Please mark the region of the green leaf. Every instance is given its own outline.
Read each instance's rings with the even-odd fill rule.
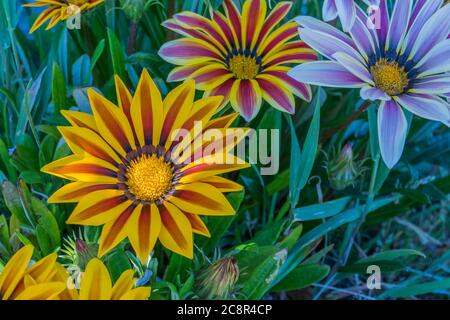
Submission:
[[[298,290],[308,287],[315,283],[319,282],[327,276],[330,270],[330,266],[323,266],[315,264],[309,264],[307,265],[302,265],[296,268],[275,286],[271,290],[271,292],[287,292],[291,291]]]
[[[286,221],[281,220],[279,221],[273,222],[273,223],[269,225],[264,227],[261,231],[257,232],[255,236],[255,237],[250,241],[255,243],[260,246],[271,245],[273,245],[278,239],[286,223]]]
[[[294,140],[294,149],[291,151],[296,153],[293,157],[291,153],[291,177],[290,196],[291,206],[293,209],[297,205],[301,191],[305,186],[310,176],[316,158],[319,140],[320,124],[320,113],[321,107],[324,101],[325,94],[323,90],[319,89],[316,94],[314,102],[314,112],[301,154],[298,161],[297,160],[299,152],[298,148],[295,144],[295,137]],[[293,129],[291,125],[291,135]]]
[[[351,199],[351,197],[345,197],[339,199],[319,204],[298,208],[294,210],[294,216],[296,220],[303,221],[307,221],[321,219],[330,217],[335,215],[341,212],[347,205]]]
[[[387,290],[383,294],[378,297],[379,299],[392,298],[403,298],[417,296],[440,291],[450,288],[450,278],[440,280],[421,284],[412,285],[404,287],[398,287]]]
[[[59,114],[59,111],[66,108],[66,91],[64,77],[56,61],[53,65],[52,76],[52,95],[53,105],[55,110],[55,114]]]
[[[31,219],[27,215],[24,210],[20,196],[18,191],[16,187],[12,183],[8,181],[4,181],[2,185],[2,193],[6,206],[9,210],[20,222],[20,223],[28,226],[32,226]]]
[[[369,132],[370,136],[370,144],[372,160],[374,160],[378,157],[380,156],[380,151],[379,147],[378,134],[377,113],[378,107],[375,105],[371,105],[368,109]]]
[[[112,61],[114,73],[120,77],[124,82],[126,78],[125,59],[125,55],[119,40],[116,35],[112,30],[108,28],[107,32],[109,45]]]
[[[90,69],[90,73],[92,74],[95,66],[96,65],[104,50],[105,46],[105,39],[102,39],[98,44],[92,56]]]
[[[43,254],[48,254],[57,250],[57,249],[61,244],[61,237],[59,227],[56,219],[43,202],[35,198],[34,197],[31,201],[32,210],[38,218],[38,224],[37,228],[41,228],[44,230],[48,240],[47,250],[43,250]]]

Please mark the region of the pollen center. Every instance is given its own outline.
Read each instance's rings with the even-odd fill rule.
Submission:
[[[164,157],[159,157],[155,154],[151,155],[144,154],[129,163],[125,176],[127,185],[129,190],[138,200],[154,202],[164,197],[171,190],[174,175],[173,174],[174,170],[170,163],[165,160]]]
[[[388,61],[384,59],[378,61],[375,65],[371,67],[371,73],[374,79],[376,87],[382,90],[391,96],[395,96],[403,93],[408,86],[409,82],[408,76],[404,68],[400,66],[397,62]]]
[[[257,61],[256,57],[242,55],[240,54],[234,56],[230,58],[229,63],[229,68],[236,78],[244,80],[254,79],[257,75],[259,73],[260,65]]]

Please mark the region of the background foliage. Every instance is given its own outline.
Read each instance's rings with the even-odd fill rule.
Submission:
[[[390,172],[380,160],[375,123],[375,106],[352,118],[362,103],[356,91],[314,89],[314,100],[309,104],[298,100],[296,114],[291,117],[267,107],[248,125],[254,128],[281,129],[280,172],[274,176],[260,176],[256,166],[232,177],[247,187],[244,192],[228,195],[237,212],[236,216],[210,219],[207,223],[212,235],[210,239],[198,237],[194,260],[190,261],[158,246],[149,264],[141,265],[125,242],[105,257],[105,261],[115,278],[125,269],[134,267],[140,275],[140,284],[149,284],[153,287],[152,299],[181,299],[198,297],[195,284],[205,267],[220,257],[235,256],[240,270],[240,277],[232,297],[238,299],[390,299],[415,297],[425,299],[448,298],[450,293],[448,220],[450,183],[449,171],[450,133],[442,124],[409,117],[410,129],[402,161]],[[204,15],[221,4],[221,0],[147,1],[141,17],[125,12],[121,6],[128,2],[111,0],[83,16],[81,30],[68,30],[63,22],[49,32],[42,28],[31,35],[27,33],[38,12],[22,6],[23,0],[9,0],[0,2],[0,180],[1,184],[0,211],[0,270],[20,245],[31,243],[38,248],[35,259],[60,249],[66,238],[74,233],[94,244],[98,239],[98,229],[64,225],[73,205],[47,205],[46,200],[64,181],[40,173],[41,166],[70,153],[55,126],[66,124],[59,110],[72,109],[90,112],[85,88],[95,87],[111,99],[115,98],[113,76],[118,73],[131,88],[135,88],[142,68],[147,68],[164,95],[174,84],[164,82],[171,67],[157,55],[160,45],[176,36],[159,25],[174,13],[189,10]],[[296,0],[289,18],[304,14],[320,17],[322,1],[300,1]],[[369,290],[366,285],[368,265],[380,265],[382,272],[382,290]],[[355,170],[339,161],[339,152],[346,143],[351,143]],[[272,8],[277,1],[270,1]]]

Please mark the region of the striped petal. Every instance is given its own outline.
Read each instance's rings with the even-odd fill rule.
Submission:
[[[132,232],[134,231],[130,223],[131,217],[135,212],[135,206],[130,203],[128,208],[123,211],[118,218],[107,223],[103,227],[99,243],[98,256],[101,257],[103,256],[116,246]]]
[[[440,75],[438,76],[428,77],[419,79],[414,83],[413,87],[408,91],[412,93],[427,94],[443,94],[447,93],[450,89],[450,76],[444,76]]]
[[[347,54],[342,52],[338,52],[333,55],[333,57],[338,63],[355,76],[361,80],[371,85],[375,85],[371,74],[365,65],[362,64],[357,60]]]
[[[71,150],[76,154],[83,155],[84,153],[88,153],[94,157],[104,160],[114,165],[121,163],[121,161],[116,152],[96,133],[91,130],[86,128],[74,127],[58,127],[58,128],[65,140]]]
[[[89,183],[83,182],[72,182],[62,187],[53,194],[47,201],[47,202],[51,204],[56,203],[76,203],[80,201],[83,197],[95,191],[111,189],[116,189],[118,185],[114,184],[100,184],[96,182]]]
[[[191,225],[192,229],[193,232],[207,237],[211,237],[210,233],[205,224],[202,220],[198,215],[188,213],[184,213],[184,214],[189,221]]]
[[[215,22],[193,12],[186,11],[176,14],[173,18],[182,25],[189,28],[193,28],[201,31],[207,35],[210,40],[222,53],[222,54],[226,54],[229,44],[225,36],[219,27]]]
[[[131,113],[131,109],[132,97],[129,91],[126,86],[120,78],[119,76],[115,75],[114,77],[116,92],[117,99],[119,107],[120,107],[126,116],[130,124],[131,123],[132,123]]]
[[[198,162],[188,164],[180,171],[183,172],[183,176],[180,180],[181,183],[192,183],[213,176],[243,169],[248,168],[250,165],[235,157],[231,159],[231,163],[214,163],[209,161],[205,158]]]
[[[86,113],[82,112],[67,110],[62,110],[61,113],[69,122],[72,126],[80,127],[89,129],[95,132],[99,132],[98,131],[94,116]]]
[[[382,102],[378,111],[378,132],[381,154],[384,161],[388,168],[392,169],[399,161],[403,152],[406,139],[407,129],[407,120],[401,108],[394,100],[389,100],[391,101]]]
[[[96,158],[87,156],[81,157],[78,155],[72,155],[53,162],[45,166],[40,171],[69,180],[77,180],[83,182],[96,182],[102,184],[113,184],[117,183],[117,175],[118,169],[106,161]]]
[[[203,40],[192,38],[182,38],[165,43],[160,49],[159,54],[162,58],[168,62],[176,65],[197,64],[216,60],[220,61],[224,60],[222,54],[215,48]]]
[[[164,118],[164,122],[162,128],[160,145],[165,145],[167,151],[172,143],[170,139],[173,131],[182,127],[191,112],[195,93],[195,83],[193,80],[189,80],[172,90],[166,97],[163,102]]]
[[[132,215],[130,223],[130,228],[132,228],[128,236],[131,244],[141,262],[145,264],[155,245],[161,230],[161,219],[159,211],[155,204],[144,206],[140,205],[136,208],[136,212]]]
[[[90,102],[99,132],[102,136],[120,155],[124,156],[135,147],[134,137],[129,123],[124,113],[119,108],[102,96],[93,90],[91,88],[88,92]]]
[[[283,87],[283,83],[273,76],[267,74],[263,74],[256,77],[262,93],[263,99],[268,102],[272,106],[280,111],[285,112],[292,114],[295,112],[295,101],[293,95],[287,90]]]
[[[83,278],[81,283],[80,292],[79,296],[80,300],[109,300],[111,297],[112,285],[110,276],[108,271],[105,265],[98,259],[94,257],[88,264]]]
[[[236,47],[237,49],[242,48],[242,31],[241,16],[233,1],[234,0],[224,0],[223,4],[225,12],[229,22],[230,28],[233,33],[235,40]]]
[[[169,202],[175,205],[183,211],[186,212],[196,214],[217,216],[230,215],[234,215],[235,211],[231,206],[223,194],[211,185],[203,183],[193,183],[191,184],[178,186],[176,194],[167,199]]]
[[[223,105],[227,103],[229,101],[230,97],[231,90],[235,81],[236,80],[232,78],[227,80],[223,83],[215,88],[214,88],[209,91],[205,91],[205,96],[224,96]]]
[[[326,21],[331,21],[336,19],[338,15],[337,7],[336,4],[335,0],[324,0],[324,2],[322,8],[322,12],[323,20]]]
[[[51,279],[55,272],[56,261],[57,259],[57,254],[53,253],[48,255],[37,262],[28,269],[26,273],[33,278],[33,280],[39,283],[47,281]]]
[[[278,79],[283,82],[283,87],[286,88],[295,95],[306,101],[311,101],[312,96],[311,89],[309,85],[298,81],[287,74],[291,68],[282,66],[276,66],[268,69],[264,71],[264,74],[272,75]]]
[[[317,54],[302,41],[293,41],[283,45],[278,52],[269,56],[263,58],[263,65],[265,68],[274,66],[278,65],[289,64],[298,64],[306,62],[313,61],[317,60]]]
[[[165,202],[163,206],[160,209],[161,221],[162,223],[159,238],[163,246],[172,251],[188,258],[192,259],[193,255],[193,248],[192,229],[191,224],[187,217],[175,206],[169,203]]]
[[[207,177],[201,180],[200,182],[209,184],[213,186],[222,192],[238,192],[243,190],[243,186],[235,182],[225,178],[218,176],[210,176],[212,177]]]
[[[189,64],[187,65],[179,66],[175,68],[169,73],[167,81],[169,82],[173,82],[182,81],[191,77],[192,74],[196,71],[207,65],[209,65],[205,63],[200,63],[202,64],[194,65]]]
[[[246,0],[243,5],[242,12],[242,36],[243,42],[245,49],[252,51],[256,47],[257,41],[265,20],[267,7],[266,0]]]
[[[258,43],[262,43],[275,27],[281,20],[285,18],[292,6],[292,2],[282,1],[277,3],[271,12],[267,17],[263,25],[260,33],[258,39]]]
[[[29,32],[31,34],[46,22],[52,18],[55,15],[59,13],[58,7],[54,6],[50,6],[50,7],[44,10],[38,17],[35,21],[31,28]]]
[[[378,88],[367,85],[362,88],[360,92],[360,96],[365,100],[374,101],[380,100],[384,101],[388,101],[392,98],[382,90],[378,89]]]
[[[234,83],[230,93],[230,101],[232,106],[236,111],[240,112],[246,121],[252,120],[258,113],[262,103],[262,97],[261,90],[256,80],[243,80],[238,79]]]
[[[275,53],[286,43],[290,40],[294,38],[298,35],[298,26],[296,22],[290,22],[285,24],[281,27],[272,32],[259,47],[258,45],[257,54],[264,57],[269,56]]]
[[[141,76],[137,89],[132,101],[131,110],[131,115],[133,122],[133,126],[140,145],[142,146],[149,145],[153,145],[155,146],[159,144],[161,131],[163,120],[163,101],[160,92],[146,69],[144,69]]]
[[[131,204],[124,195],[123,191],[115,190],[103,190],[99,191],[93,192],[83,198],[76,207],[67,221],[68,224],[75,224],[99,226],[114,220],[118,218]]]
[[[418,77],[421,78],[432,75],[448,72],[450,71],[450,39],[446,39],[438,44],[429,51],[419,62],[415,67],[415,68],[419,74]]]
[[[229,79],[233,77],[233,75],[224,65],[217,63],[212,63],[201,68],[192,73],[190,77],[195,80],[196,89],[204,91],[207,90],[211,90],[217,87],[222,84]]]

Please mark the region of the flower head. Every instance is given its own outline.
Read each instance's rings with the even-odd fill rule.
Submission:
[[[52,28],[60,21],[66,20],[74,15],[90,9],[104,2],[104,0],[35,0],[36,1],[31,3],[23,5],[29,7],[47,7],[39,16],[34,23],[29,32],[32,33],[45,23],[50,20],[46,29],[47,30]]]
[[[233,108],[247,120],[253,119],[257,114],[264,100],[283,112],[294,113],[295,103],[293,94],[307,101],[311,99],[310,87],[287,76],[290,64],[315,60],[317,55],[303,42],[298,40],[290,41],[296,37],[296,22],[289,22],[277,28],[276,27],[288,13],[292,4],[288,2],[279,2],[267,17],[267,5],[265,0],[245,0],[241,12],[237,9],[232,0],[224,0],[225,15],[217,11],[213,12],[211,20],[191,12],[182,12],[165,22],[164,26],[182,35],[183,38],[168,42],[161,47],[160,54],[165,60],[178,66],[169,75],[168,81],[179,81],[187,79],[196,79],[197,89],[205,91],[205,95],[221,95],[225,97],[224,103],[230,101]]]
[[[327,24],[310,17],[299,17],[300,35],[305,42],[329,60],[306,63],[298,66],[290,71],[290,76],[310,84],[333,87],[360,88],[362,99],[382,102],[378,111],[378,131],[381,154],[387,166],[391,168],[399,161],[404,148],[408,125],[402,107],[420,117],[431,120],[440,121],[450,126],[449,102],[444,99],[450,85],[450,41],[448,37],[450,30],[450,3],[442,6],[443,0],[417,1],[414,6],[412,0],[396,1],[392,14],[389,15],[386,0],[380,0],[380,29],[373,29],[366,24],[367,16],[360,8],[356,6],[356,17],[349,36]]]
[[[249,167],[247,163],[229,153],[239,141],[245,137],[246,129],[227,130],[237,115],[233,114],[215,119],[211,119],[222,101],[223,97],[209,97],[194,102],[195,84],[191,79],[169,93],[164,100],[148,72],[144,70],[133,98],[120,79],[116,77],[118,107],[93,90],[88,91],[93,115],[72,111],[62,112],[72,126],[58,128],[74,154],[47,165],[41,171],[74,181],[60,189],[49,198],[50,203],[78,202],[67,223],[84,225],[103,226],[99,247],[99,256],[103,256],[127,237],[142,262],[146,261],[158,238],[166,248],[192,259],[193,253],[192,232],[209,237],[208,231],[200,215],[233,215],[235,211],[222,193],[242,190],[240,185],[217,175]],[[214,131],[215,140],[207,139],[206,134]]]
[[[56,261],[58,255],[52,254],[36,262],[31,261],[34,249],[32,245],[27,245],[16,252],[12,258],[8,262],[0,274],[0,300],[49,300],[55,298],[66,289],[65,282],[59,281],[55,278],[59,265]]]

